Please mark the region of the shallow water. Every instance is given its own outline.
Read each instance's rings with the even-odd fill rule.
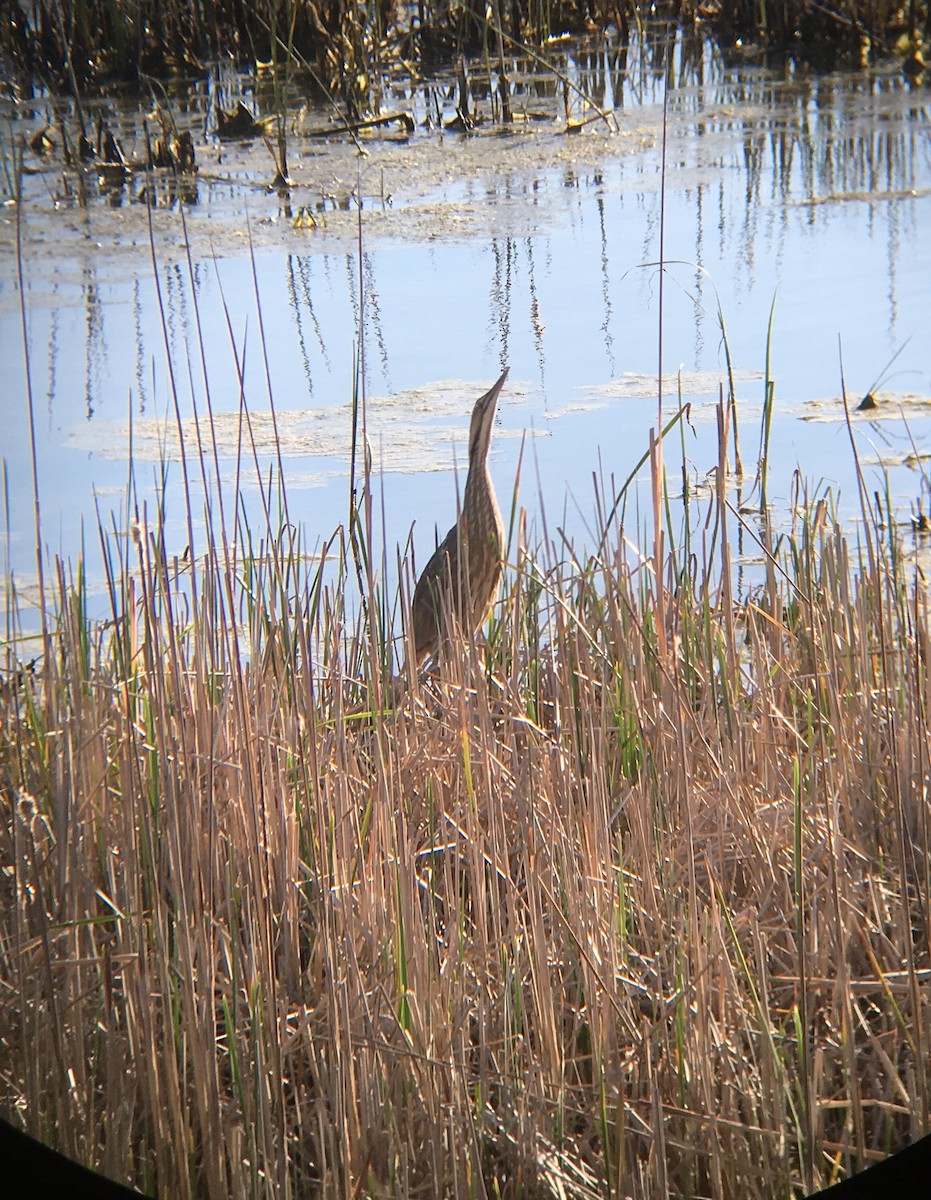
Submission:
[[[288,200],[267,189],[272,160],[261,143],[218,143],[208,121],[214,93],[227,104],[241,77],[223,76],[188,92],[182,119],[196,132],[199,176],[182,204],[157,180],[165,206],[151,211],[133,199],[147,183],[141,176],[114,192],[98,188],[81,207],[61,163],[32,156],[20,216],[29,364],[36,423],[43,539],[50,553],[74,558],[99,523],[125,530],[130,432],[137,490],[152,503],[160,459],[171,460],[169,533],[179,554],[187,544],[178,449],[205,431],[210,398],[220,476],[231,488],[242,434],[241,395],[251,416],[262,478],[275,460],[274,404],[290,509],[311,547],[346,518],[349,491],[353,365],[361,323],[368,437],[388,562],[411,529],[420,563],[455,516],[454,468],[463,466],[470,405],[506,364],[511,368],[492,449],[492,470],[506,510],[524,445],[520,498],[536,532],[561,526],[578,542],[593,544],[593,473],[609,493],[645,451],[657,417],[661,229],[667,270],[663,286],[664,414],[693,401],[686,441],[689,478],[700,486],[717,464],[714,403],[727,378],[722,322],[735,376],[745,485],[735,502],[752,502],[772,308],[771,376],[776,386],[769,494],[777,514],[787,518],[796,468],[816,491],[832,488],[845,518],[857,516],[854,464],[840,398],[843,379],[853,405],[872,389],[881,407],[853,420],[869,490],[883,490],[886,470],[901,520],[927,501],[931,363],[927,330],[931,296],[931,142],[928,93],[890,70],[814,77],[723,60],[708,42],[679,42],[671,63],[663,172],[663,77],[655,57],[631,52],[624,72],[617,48],[606,42],[566,52],[563,65],[602,107],[616,104],[617,132],[598,119],[567,137],[561,90],[531,71],[514,86],[527,119],[507,133],[488,122],[470,136],[420,124],[432,110],[449,118],[453,94],[442,84],[412,91],[401,81],[385,106],[412,111],[419,124],[410,138],[367,136],[364,158],[345,136],[326,142],[305,135],[330,118],[326,110],[293,109]],[[16,255],[16,209],[6,205],[0,227],[0,357],[6,375],[0,403],[9,504],[8,564],[27,595],[35,572],[35,532],[26,381]],[[260,492],[249,456],[240,481],[249,518],[261,525]],[[126,147],[139,133],[139,108],[107,104]],[[46,118],[44,105],[18,105],[7,128],[29,135]],[[673,491],[681,487],[679,436],[666,448]],[[200,512],[199,467],[189,480]],[[633,502],[647,508],[646,477]],[[361,231],[353,195],[362,195]]]

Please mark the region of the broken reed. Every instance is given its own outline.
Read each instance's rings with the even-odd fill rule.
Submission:
[[[510,44],[541,45],[548,37],[616,27],[622,39],[651,22],[690,25],[700,18],[725,46],[748,38],[777,51],[802,54],[845,56],[867,63],[891,54],[904,34],[910,38],[908,53],[919,52],[931,20],[928,0],[916,0],[906,11],[886,0],[842,0],[830,7],[804,0],[723,0],[710,10],[691,0],[655,7],[640,0],[597,0],[591,5],[572,0],[495,1],[492,6],[419,2],[416,8],[383,0],[365,6],[340,0],[317,0],[312,4],[268,0],[252,5],[220,0],[205,5],[186,0],[138,0],[130,6],[117,0],[37,0],[29,5],[13,5],[8,21],[0,22],[0,53],[6,55],[20,84],[75,94],[114,79],[134,80],[202,70],[205,63],[230,58],[243,63],[292,61],[309,68],[318,83],[357,116],[359,101],[370,111],[386,71],[394,65],[427,69],[451,62],[458,53],[478,53],[504,36]]]
[[[929,627],[927,597],[889,522],[843,532],[825,499],[797,504],[789,531],[775,541],[764,521],[742,532],[760,544],[755,586],[736,597],[731,549],[738,522],[721,471],[705,512],[693,496],[688,539],[668,520],[661,577],[612,521],[597,557],[559,539],[530,548],[515,536],[505,592],[484,639],[464,644],[441,675],[392,695],[390,631],[402,628],[403,596],[384,588],[364,503],[351,541],[338,530],[323,558],[308,557],[288,521],[257,531],[209,506],[205,554],[175,557],[167,549],[168,485],[155,512],[136,511],[131,539],[102,531],[109,615],[92,621],[83,566],[57,568],[50,652],[30,669],[10,610],[0,700],[3,901],[0,916],[0,1108],[38,1136],[115,1177],[174,1198],[495,1195],[786,1197],[866,1166],[929,1128]],[[728,430],[720,409],[721,466]]]

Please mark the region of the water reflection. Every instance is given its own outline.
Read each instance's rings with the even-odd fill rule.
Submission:
[[[135,348],[135,382],[139,412],[145,415],[148,399],[148,394],[146,382],[146,357],[144,349],[143,332],[143,306],[141,282],[138,278],[133,281],[132,294],[133,328],[133,337]]]
[[[92,270],[88,268],[84,272],[85,283],[84,292],[84,307],[86,324],[84,343],[85,350],[84,373],[85,386],[84,391],[86,413],[89,421],[93,416],[95,400],[99,390],[101,373],[107,361],[108,351],[105,333],[104,307],[101,299],[99,286]],[[50,403],[54,403],[54,394],[50,390],[49,399]]]
[[[503,368],[509,360],[511,321],[512,268],[515,258],[515,247],[512,238],[492,239],[491,246],[494,265],[489,295],[487,331],[487,342],[489,346],[496,346],[498,359]]]
[[[266,195],[256,153],[223,146],[197,175],[198,213],[189,213],[193,263],[177,255],[178,214],[153,213],[158,266],[154,276],[145,229],[132,256],[107,255],[99,215],[91,211],[73,239],[100,238],[101,252],[63,258],[62,275],[27,261],[30,358],[36,378],[47,379],[50,443],[43,469],[47,513],[61,509],[62,546],[69,548],[78,518],[94,519],[94,496],[123,485],[128,440],[126,397],[138,419],[164,423],[176,400],[184,423],[203,411],[208,396],[221,422],[238,422],[242,403],[260,420],[271,391],[288,435],[283,454],[290,476],[319,488],[341,487],[349,466],[340,449],[361,329],[365,390],[375,404],[402,391],[423,406],[403,440],[397,415],[380,426],[386,472],[451,466],[450,439],[461,438],[475,388],[510,364],[511,384],[501,407],[502,434],[532,427],[544,435],[536,451],[547,495],[585,494],[597,444],[610,445],[611,469],[647,439],[656,397],[603,388],[635,374],[652,381],[657,359],[659,227],[664,211],[668,268],[664,332],[671,396],[676,394],[675,367],[725,378],[724,340],[738,371],[738,395],[751,444],[759,414],[770,307],[777,297],[772,351],[781,464],[838,462],[844,452],[829,425],[801,436],[796,418],[809,401],[829,397],[837,415],[839,333],[851,388],[864,388],[925,317],[931,273],[931,246],[922,226],[931,193],[928,100],[889,74],[815,77],[743,64],[728,66],[709,42],[681,36],[657,46],[594,44],[560,52],[559,66],[596,104],[620,113],[622,133],[565,136],[560,126],[457,138],[418,127],[405,148],[371,139],[365,175],[344,148],[295,137],[293,160],[316,172],[293,203],[322,204],[334,215],[329,229],[304,234],[279,221],[277,197]],[[244,77],[228,71],[176,99],[189,124],[208,130],[210,105],[232,107],[245,90]],[[554,121],[563,119],[560,81],[524,65],[511,76],[516,112],[548,105]],[[5,361],[19,362],[15,285],[8,270],[0,279],[0,329]],[[414,110],[444,119],[455,94],[438,85],[400,88]],[[28,552],[28,480],[9,450],[14,520]],[[331,502],[319,496],[297,516],[321,529],[342,518],[342,494]],[[1,402],[3,422],[19,430],[24,382],[19,373]],[[879,458],[907,472],[899,437],[884,424]],[[500,438],[493,467],[506,479],[516,460],[516,439]],[[917,343],[896,367],[917,372],[915,391],[931,390]],[[658,147],[667,81],[668,151],[664,208]],[[208,236],[234,229],[242,249],[212,258]],[[697,418],[694,435],[695,471],[702,475],[709,429]],[[129,144],[134,118],[109,101],[108,117]],[[260,115],[273,102],[264,83],[254,80],[247,97]],[[399,493],[394,531],[424,503]],[[260,245],[253,266],[243,232],[243,202]],[[45,238],[38,191],[22,211]],[[322,113],[295,109],[294,127],[320,125]],[[925,410],[911,411],[909,437],[924,437]],[[718,386],[710,381],[694,402],[711,410]],[[263,433],[258,448],[264,470],[276,458]],[[424,484],[427,509],[449,491]],[[354,229],[363,190],[361,258]],[[237,440],[224,437],[217,456],[234,453]],[[401,198],[393,210],[382,196],[387,189]]]
[[[598,194],[595,199],[599,222],[601,257],[601,278],[602,298],[604,317],[600,327],[603,337],[611,375],[615,375],[617,370],[614,352],[614,341],[611,331],[612,305],[610,291],[610,274],[607,249],[607,233],[605,219],[604,195]]]
[[[314,331],[328,370],[330,365],[325,346],[320,336],[320,328],[316,316],[310,287],[311,261],[307,256],[288,255],[287,260],[287,279],[289,303],[296,330],[297,342],[301,357],[308,397],[313,395],[313,376],[311,371],[310,358],[306,341],[305,320],[304,315],[305,311]]]
[[[527,261],[528,275],[529,298],[530,302],[529,313],[530,324],[533,331],[534,345],[539,363],[541,386],[545,392],[545,364],[544,337],[545,327],[542,321],[540,311],[540,303],[536,284],[534,258],[534,241],[528,237],[523,243]]]

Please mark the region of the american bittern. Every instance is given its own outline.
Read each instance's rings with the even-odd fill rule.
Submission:
[[[487,464],[492,427],[498,398],[508,374],[506,368],[493,387],[476,402],[471,419],[469,441],[469,466],[461,511],[457,522],[431,557],[416,584],[412,604],[412,637],[415,659],[418,666],[430,657],[436,657],[443,638],[454,621],[466,636],[471,636],[482,624],[494,600],[501,574],[504,545],[504,528]]]

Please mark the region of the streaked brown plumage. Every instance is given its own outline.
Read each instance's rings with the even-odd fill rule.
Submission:
[[[469,467],[459,519],[430,559],[417,582],[412,603],[412,639],[417,666],[428,658],[437,656],[444,634],[444,621],[452,615],[466,637],[471,636],[483,623],[495,598],[501,573],[504,548],[504,529],[488,467],[487,459],[497,402],[508,373],[506,368],[493,387],[476,402],[471,419],[469,441]]]

